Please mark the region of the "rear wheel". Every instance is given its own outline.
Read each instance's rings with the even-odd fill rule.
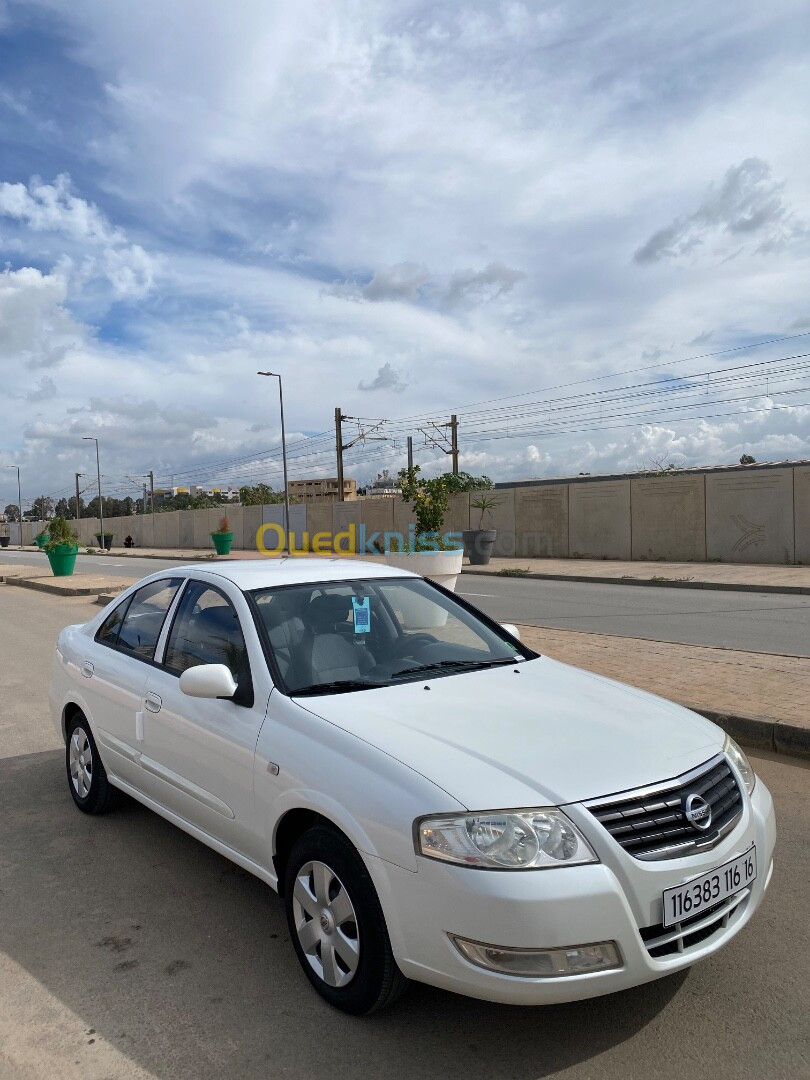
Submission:
[[[359,854],[341,834],[326,826],[316,826],[305,833],[295,844],[288,861],[285,882],[285,907],[292,941],[305,974],[318,993],[333,1006],[356,1015],[368,1014],[392,1004],[407,984],[394,959],[381,907],[373,883]]]
[[[115,799],[116,791],[109,783],[87,720],[82,713],[76,713],[69,722],[67,727],[66,766],[69,790],[77,807],[85,813],[94,814],[106,813],[112,806]]]

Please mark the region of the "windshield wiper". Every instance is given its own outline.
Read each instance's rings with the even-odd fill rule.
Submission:
[[[520,659],[508,657],[488,660],[484,659],[449,659],[438,661],[415,667],[405,669],[395,673],[394,677],[410,674],[420,673],[437,669],[462,669],[482,668],[519,663]]]
[[[375,688],[380,688],[390,684],[364,680],[348,679],[313,684],[290,691],[290,696],[310,696],[322,693],[336,693]]]

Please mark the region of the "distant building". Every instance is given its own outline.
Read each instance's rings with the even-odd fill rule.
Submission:
[[[391,477],[388,470],[384,469],[374,480],[366,486],[362,493],[366,497],[392,497],[398,495],[400,490],[399,485],[395,478]]]
[[[155,504],[159,505],[166,500],[181,495],[187,495],[192,498],[218,498],[223,501],[238,502],[239,498],[238,491],[232,488],[210,487],[193,484],[185,486],[181,485],[154,489],[155,499]]]
[[[339,494],[337,477],[329,477],[312,480],[297,480],[289,481],[288,486],[289,496],[303,502],[324,502],[351,501],[357,499],[357,485],[356,480],[344,477],[342,500]]]

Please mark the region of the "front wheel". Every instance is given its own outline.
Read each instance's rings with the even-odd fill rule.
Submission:
[[[111,807],[115,799],[116,791],[109,783],[88,723],[83,714],[77,712],[69,722],[67,730],[66,759],[67,778],[70,792],[77,807],[85,813],[100,814],[107,812]]]
[[[316,826],[300,837],[290,855],[285,876],[285,907],[292,941],[303,970],[316,991],[331,1005],[354,1015],[368,1014],[392,1004],[404,989],[406,982],[394,959],[381,907],[373,883],[359,854],[341,834],[326,826]]]

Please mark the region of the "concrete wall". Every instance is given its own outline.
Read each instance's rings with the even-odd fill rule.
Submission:
[[[706,475],[706,556],[708,560],[747,563],[791,564],[794,559],[793,469],[785,468],[745,474]]]
[[[496,556],[510,557],[516,554],[516,531],[515,490],[492,491],[479,493],[488,495],[496,500],[496,504],[482,522],[480,511],[471,507],[470,514],[470,527],[474,529],[481,527],[495,528],[497,534],[494,550]]]
[[[562,484],[536,488],[514,489],[514,500],[515,554],[522,557],[539,557],[564,558],[569,556],[569,543],[568,526],[570,497],[568,484]]]
[[[498,530],[495,553],[502,556],[566,558],[574,557],[685,561],[715,560],[737,562],[810,564],[810,464],[729,471],[611,479],[578,479],[563,483],[551,481],[529,487],[498,488],[489,494],[498,500],[485,524]],[[113,532],[115,547],[121,546],[126,535],[132,535],[137,546],[214,550],[210,536],[225,511],[230,519],[236,549],[256,550],[256,534],[262,522],[283,525],[283,505],[232,507],[106,519],[105,530]],[[290,512],[296,546],[301,548],[304,532],[345,532],[350,524],[365,525],[367,534],[396,531],[406,535],[416,516],[400,497],[322,504],[292,504]],[[480,527],[480,512],[470,506],[476,494],[451,497],[444,529],[454,531]],[[95,547],[99,520],[84,519],[74,523],[82,545]],[[42,525],[23,524],[23,541],[30,544]],[[275,533],[267,533],[268,545],[275,544]]]
[[[637,560],[706,561],[705,500],[705,477],[701,475],[678,476],[674,476],[631,479],[632,527],[632,559]]]
[[[470,493],[458,493],[450,496],[448,500],[448,508],[444,520],[444,531],[461,532],[470,528]]]
[[[805,565],[810,564],[810,465],[794,468],[795,556],[795,562]]]
[[[569,553],[570,557],[617,559],[631,559],[630,479],[622,479],[589,484],[573,484],[569,486]]]

